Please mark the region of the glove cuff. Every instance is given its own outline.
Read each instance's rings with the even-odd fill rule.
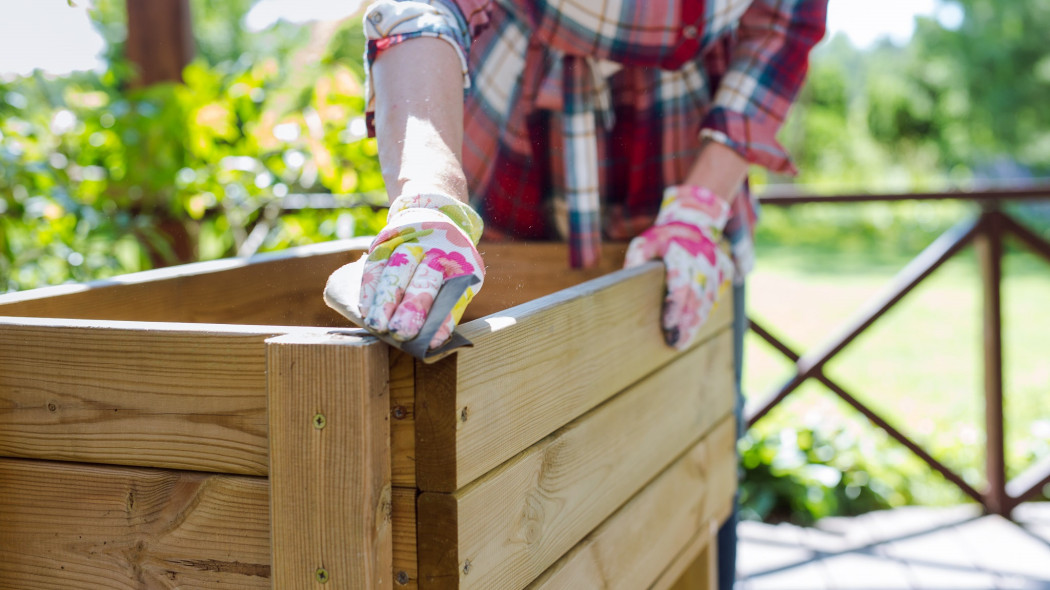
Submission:
[[[726,225],[730,211],[729,204],[707,188],[693,185],[679,185],[665,188],[660,209],[655,224],[660,225],[676,222],[683,223],[710,230],[714,236],[720,237]]]
[[[437,193],[430,193],[426,194],[407,194],[397,197],[390,205],[387,218],[388,224],[393,222],[402,213],[411,209],[429,209],[441,213],[462,230],[475,246],[479,243],[483,230],[483,222],[480,216],[468,205],[450,196]]]

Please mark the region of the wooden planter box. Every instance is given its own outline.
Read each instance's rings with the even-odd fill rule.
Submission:
[[[359,256],[364,241],[331,243],[248,260],[226,260],[143,273],[87,285],[64,286],[0,295],[0,588],[635,588],[704,587],[713,572],[713,532],[729,513],[736,483],[730,305],[719,307],[694,348],[681,354],[665,346],[658,327],[663,268],[656,264],[621,272],[622,248],[609,246],[604,267],[587,273],[566,271],[564,247],[551,244],[486,245],[489,278],[462,330],[477,346],[427,366],[354,329],[323,305],[321,294],[328,273]]]

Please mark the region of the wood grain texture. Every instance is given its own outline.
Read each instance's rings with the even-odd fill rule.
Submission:
[[[710,439],[711,481],[729,482],[731,485],[709,486],[709,493],[706,499],[705,511],[708,515],[707,522],[688,543],[683,546],[671,562],[651,586],[649,590],[692,590],[706,588],[717,589],[718,562],[717,545],[717,531],[730,516],[734,507],[738,475],[737,464],[735,419],[731,419],[730,423],[716,430]]]
[[[717,536],[719,523],[727,519],[732,506],[726,506],[721,517],[709,523],[709,529],[701,531],[681,550],[668,567],[650,587],[650,590],[714,590],[718,588],[717,575],[718,577]]]
[[[573,589],[582,588],[630,590],[649,587],[667,568],[677,554],[701,532],[708,533],[713,525],[716,529],[722,506],[715,504],[725,496],[719,488],[735,489],[735,452],[724,443],[736,439],[733,417],[727,417],[710,433],[702,439],[530,585],[530,589]]]
[[[415,368],[416,360],[406,353],[390,347],[390,393],[391,435],[391,472],[393,486],[415,487],[416,460],[415,455]]]
[[[268,482],[262,478],[7,459],[0,459],[0,588],[36,590],[63,588],[150,589],[255,589],[270,588],[270,563]]]
[[[417,490],[410,488],[394,487],[392,493],[392,528],[393,550],[393,580],[395,589],[414,589],[418,587],[418,574],[416,541],[417,537],[416,528],[416,504]]]
[[[357,239],[291,249],[275,254],[266,254],[244,259],[230,259],[184,265],[132,274],[81,285],[65,285],[0,295],[0,315],[12,316],[141,321],[310,326],[350,326],[349,322],[327,307],[321,297],[328,275],[340,266],[357,258],[367,247],[368,239]]]
[[[324,334],[316,335],[286,335],[267,342],[273,559],[275,588],[392,588],[392,556],[388,347],[373,338]]]
[[[502,312],[510,308],[619,270],[623,267],[627,243],[603,243],[601,256],[596,266],[588,269],[573,269],[569,267],[569,255],[566,243],[548,242],[491,242],[483,240],[478,248],[486,264],[486,279],[483,287],[467,309],[463,318],[467,321]]]
[[[717,570],[717,535],[709,532],[705,532],[697,535],[675,560],[664,574],[651,586],[649,590],[714,590],[718,589]],[[693,561],[687,561],[691,557]]]
[[[680,355],[665,343],[659,323],[663,294],[663,265],[652,263],[615,273],[466,324],[459,331],[476,345],[442,362],[417,368],[416,414],[417,426],[417,486],[426,491],[456,491],[547,435]],[[698,345],[729,326],[733,314],[728,298],[724,298],[697,338]]]
[[[0,317],[0,456],[145,466],[258,475],[267,474],[267,445],[265,340],[290,328],[33,319]]]
[[[420,586],[424,588],[523,588],[547,569],[733,409],[732,341],[730,332],[724,329],[720,335],[680,356],[676,361],[531,447],[485,477],[452,494],[423,492],[418,501]]]

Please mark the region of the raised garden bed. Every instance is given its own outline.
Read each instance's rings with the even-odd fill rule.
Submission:
[[[460,329],[476,346],[427,366],[358,331],[325,307],[320,295],[329,273],[359,256],[366,242],[348,240],[249,259],[203,263],[137,274],[90,285],[68,285],[0,296],[0,586],[14,588],[644,588],[695,587],[713,574],[713,532],[729,513],[736,482],[730,305],[720,306],[693,348],[680,354],[665,346],[658,326],[663,270],[657,263],[622,272],[622,247],[609,245],[603,267],[586,273],[566,270],[564,247],[554,244],[484,245],[490,276]]]

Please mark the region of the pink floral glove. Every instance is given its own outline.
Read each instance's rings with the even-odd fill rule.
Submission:
[[[482,219],[469,206],[449,196],[435,194],[400,196],[390,206],[386,226],[371,244],[364,269],[360,294],[360,312],[368,328],[379,333],[389,332],[395,339],[406,341],[416,337],[425,321],[439,289],[445,280],[473,273],[481,281],[466,290],[429,344],[430,349],[438,347],[449,337],[469,303],[482,286],[485,272],[482,259],[476,248],[483,229]]]
[[[693,186],[675,186],[665,190],[660,210],[654,225],[630,242],[625,261],[625,268],[637,266],[651,260],[662,260],[666,268],[667,293],[665,297],[662,323],[667,343],[678,349],[684,349],[691,345],[701,327],[713,309],[719,296],[729,285],[733,275],[733,266],[729,256],[718,245],[729,214],[729,205],[707,189]]]

